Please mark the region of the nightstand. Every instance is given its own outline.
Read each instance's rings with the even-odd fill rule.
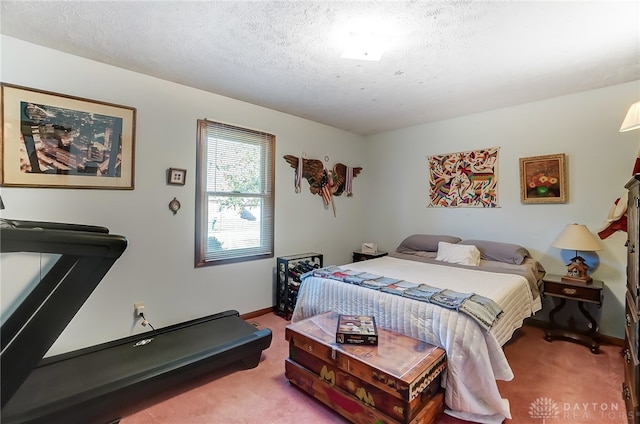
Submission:
[[[545,332],[545,340],[550,342],[555,338],[578,342],[590,347],[592,353],[596,354],[599,353],[600,338],[598,324],[585,307],[585,303],[589,303],[596,304],[599,309],[602,305],[604,282],[594,279],[591,284],[586,284],[577,282],[563,281],[560,275],[547,274],[543,279],[544,286],[543,291],[543,295],[559,298],[560,302],[550,313],[549,317],[550,321],[550,325]],[[561,326],[556,322],[555,317],[560,310],[564,308],[567,299],[577,301],[579,310],[589,323],[589,331],[580,331],[576,329],[576,324],[572,317],[569,321],[567,326]]]
[[[373,259],[381,257],[388,255],[388,252],[385,252],[379,251],[375,253],[364,253],[361,251],[354,251],[353,254],[353,262],[363,261],[371,259]]]

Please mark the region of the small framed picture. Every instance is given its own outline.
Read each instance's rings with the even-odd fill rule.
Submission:
[[[566,163],[564,154],[553,154],[555,155],[538,156],[534,157],[520,158],[520,170],[521,202],[527,204],[560,203],[566,203],[567,197]]]
[[[186,181],[186,169],[172,168],[168,168],[168,178],[167,183],[173,185],[185,185]]]

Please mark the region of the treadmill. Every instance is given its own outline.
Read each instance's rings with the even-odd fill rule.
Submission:
[[[124,412],[144,399],[209,372],[222,369],[254,368],[259,364],[262,352],[271,345],[272,334],[269,329],[259,329],[241,319],[237,311],[231,310],[113,341],[45,358],[44,356],[111,267],[127,248],[126,237],[110,234],[106,227],[73,224],[2,219],[0,223],[0,253],[37,252],[60,255],[53,266],[2,324],[0,335],[1,341],[0,365],[1,375],[1,420],[2,424],[21,423],[98,423],[117,423]]]

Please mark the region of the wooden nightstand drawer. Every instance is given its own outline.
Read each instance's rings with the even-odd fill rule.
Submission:
[[[601,293],[602,285],[596,285],[597,281],[590,285],[580,284],[573,284],[565,282],[559,282],[544,280],[544,294],[554,296],[563,297],[571,299],[576,299],[587,302],[597,303],[601,303]]]
[[[585,306],[585,303],[591,303],[601,307],[602,305],[604,283],[599,280],[593,280],[591,284],[569,281],[563,281],[561,275],[548,274],[543,277],[543,295],[559,299],[556,306],[549,314],[549,327],[545,332],[545,340],[550,341],[557,338],[573,341],[583,344],[590,347],[591,351],[595,354],[599,353],[600,337],[598,324],[596,320]],[[578,330],[574,323],[569,322],[564,325],[560,325],[556,320],[556,314],[565,307],[567,300],[576,301],[581,315],[588,320],[588,331],[582,331]]]

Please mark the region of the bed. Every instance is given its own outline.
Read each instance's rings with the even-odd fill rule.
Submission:
[[[485,423],[500,423],[511,417],[508,400],[501,398],[497,385],[497,380],[509,381],[514,377],[502,347],[522,325],[525,319],[541,309],[539,286],[545,271],[541,264],[532,258],[527,249],[519,245],[481,240],[464,240],[451,236],[415,234],[406,238],[394,252],[384,257],[339,266],[337,275],[366,273],[393,281],[400,280],[417,285],[467,296],[472,295],[499,307],[499,313],[489,325],[480,321],[472,314],[460,307],[443,306],[397,293],[392,293],[344,280],[322,272],[310,272],[304,276],[292,318],[293,322],[328,311],[350,314],[375,315],[378,325],[444,348],[447,353],[447,371],[444,379],[446,411],[449,415],[471,421]]]

